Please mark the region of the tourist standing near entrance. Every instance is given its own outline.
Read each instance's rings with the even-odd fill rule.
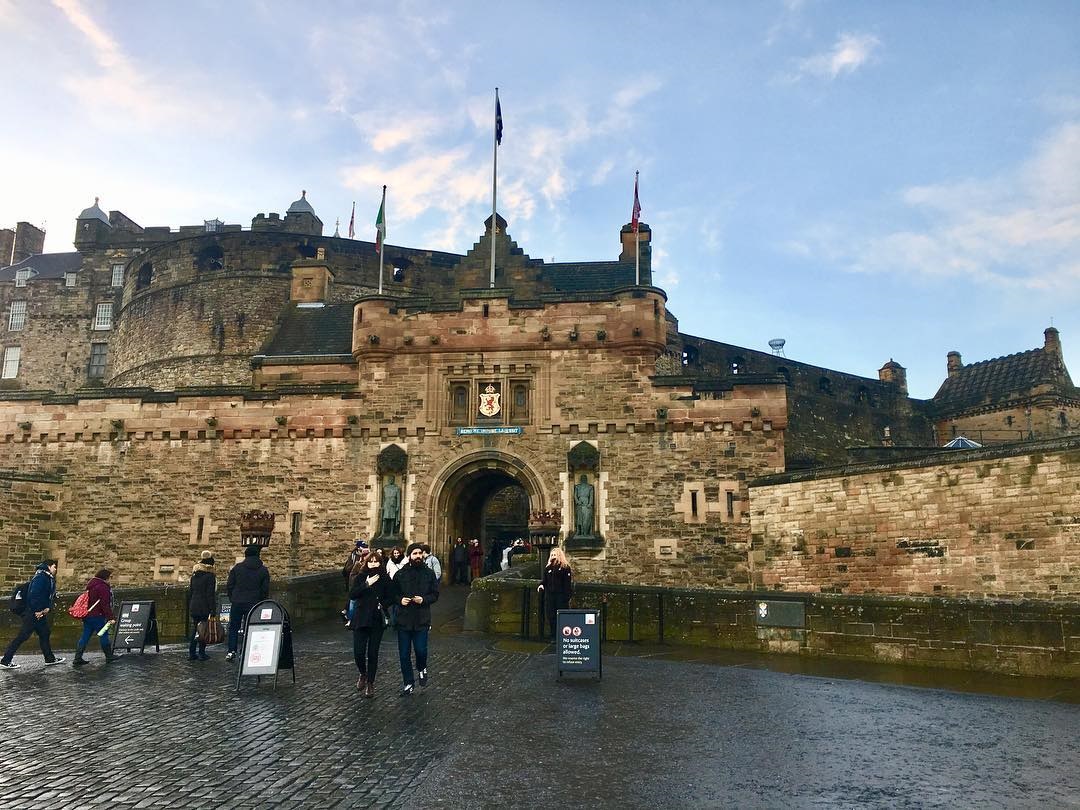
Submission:
[[[412,654],[415,650],[415,661],[420,687],[426,687],[428,683],[427,659],[428,655],[428,637],[431,619],[430,605],[439,597],[438,582],[433,571],[425,564],[423,545],[414,542],[408,548],[408,563],[397,572],[392,581],[394,602],[398,606],[396,622],[400,663],[403,681],[402,695],[411,695],[414,690]]]
[[[441,583],[442,573],[442,567],[438,558],[433,554],[430,546],[426,544],[422,545],[425,563],[434,573],[437,581]]]
[[[389,551],[389,558],[386,562],[386,569],[389,577],[393,578],[398,570],[407,564],[407,560],[401,547],[395,546]]]
[[[107,662],[114,660],[106,625],[115,618],[111,608],[112,598],[111,587],[108,582],[111,575],[110,569],[103,568],[86,584],[89,609],[87,615],[82,619],[83,631],[77,643],[73,666],[81,666],[88,663],[82,656],[95,633],[98,637]]]
[[[366,540],[362,536],[356,540],[353,549],[348,556],[343,566],[342,573],[345,580],[345,588],[347,594],[350,590],[353,571],[356,565],[362,561],[367,555],[369,550]],[[350,599],[346,604],[345,608],[341,611],[341,615],[346,626],[348,626],[352,615],[353,605]]]
[[[556,631],[556,611],[568,609],[573,590],[572,571],[569,563],[562,549],[554,546],[550,552],[548,562],[542,574],[542,582],[537,588],[544,598],[545,613],[548,620],[550,631],[553,637]]]
[[[49,640],[50,630],[48,618],[54,603],[56,590],[55,581],[58,561],[54,559],[46,559],[38,565],[26,591],[26,602],[19,631],[7,648],[0,662],[0,669],[15,669],[20,666],[12,661],[17,650],[30,636],[36,633],[39,639],[39,644],[47,666],[63,663],[67,659],[54,656]]]
[[[452,550],[450,555],[451,573],[451,580],[452,584],[468,584],[469,580],[469,550],[462,537],[458,537]]]
[[[200,556],[200,561],[194,565],[189,584],[189,595],[188,608],[192,623],[192,634],[189,645],[189,660],[209,660],[206,651],[206,640],[198,635],[198,623],[206,621],[217,610],[215,560],[210,550],[203,550]]]
[[[483,551],[478,538],[473,538],[469,545],[468,552],[471,580],[475,580],[481,576],[483,560]]]
[[[233,566],[228,576],[227,591],[231,604],[228,638],[228,649],[226,660],[234,660],[238,645],[238,636],[247,614],[256,603],[269,597],[270,573],[259,557],[260,546],[250,545],[244,548],[245,559]]]
[[[351,621],[354,641],[354,658],[359,674],[357,688],[363,690],[365,698],[373,698],[381,640],[388,621],[388,610],[393,599],[391,591],[391,579],[386,572],[384,560],[378,551],[372,551],[361,564],[361,569],[353,579],[349,597],[354,601],[354,609]]]

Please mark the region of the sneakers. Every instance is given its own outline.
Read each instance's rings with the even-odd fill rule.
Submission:
[[[348,614],[346,610],[340,610],[340,614],[344,623],[347,628],[349,624],[349,619]]]
[[[61,657],[57,657],[52,661],[46,661],[44,666],[52,666],[61,664],[65,662],[67,658]]]
[[[12,662],[8,663],[0,662],[0,669],[12,670],[17,669],[21,666],[17,663]]]
[[[89,662],[83,658],[78,656],[73,660],[72,664],[74,667],[78,667],[83,666],[88,664]]]
[[[225,659],[226,661],[230,661],[234,660],[235,656],[235,652],[231,651],[226,654]]]
[[[414,688],[413,684],[405,684],[401,691],[401,696],[412,696],[414,693]]]
[[[423,670],[419,671],[418,676],[419,684],[421,688],[426,688],[428,684],[429,680],[427,668]]]

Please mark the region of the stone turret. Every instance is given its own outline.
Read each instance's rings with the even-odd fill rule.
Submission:
[[[109,218],[99,206],[99,198],[95,197],[93,205],[83,210],[77,218],[77,224],[74,244],[77,249],[91,248],[107,241],[112,231],[112,225]]]
[[[879,371],[879,379],[883,382],[889,383],[895,385],[900,392],[906,395],[908,391],[906,375],[906,369],[891,358]]]
[[[1059,331],[1053,327],[1049,327],[1044,332],[1044,345],[1043,349],[1045,353],[1054,355],[1061,359],[1062,356],[1062,349],[1060,341]]]

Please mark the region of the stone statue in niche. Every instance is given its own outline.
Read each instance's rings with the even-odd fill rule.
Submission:
[[[381,524],[381,535],[385,537],[397,536],[399,532],[401,508],[401,489],[395,482],[395,476],[390,476],[383,488],[382,495]]]
[[[574,506],[574,533],[576,537],[593,537],[594,515],[594,495],[595,491],[593,485],[589,483],[586,475],[582,474],[574,488],[573,494]]]

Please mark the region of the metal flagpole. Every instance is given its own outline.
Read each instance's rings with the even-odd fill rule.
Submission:
[[[386,185],[383,185],[382,199],[379,214],[380,214],[379,231],[379,254],[380,258],[379,269],[379,279],[378,294],[383,294],[383,274],[385,247],[385,207]]]
[[[634,241],[635,239],[635,286],[640,286],[640,252],[639,248],[640,242],[638,231],[638,227],[635,214]],[[639,172],[635,170],[635,205],[638,205],[638,178]]]
[[[496,218],[497,159],[499,140],[499,124],[500,112],[498,92],[498,87],[495,91],[495,106],[496,114],[495,129],[493,141],[493,171],[491,245],[490,288],[495,288],[495,237],[497,228]]]

